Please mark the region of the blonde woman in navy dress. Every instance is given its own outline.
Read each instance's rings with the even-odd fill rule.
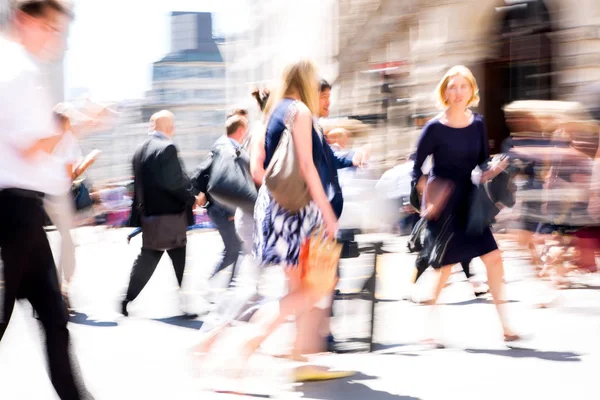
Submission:
[[[428,205],[423,214],[428,218],[428,230],[432,237],[443,240],[444,253],[433,266],[438,274],[437,284],[431,304],[436,305],[440,294],[450,276],[452,267],[463,260],[480,257],[486,267],[489,287],[500,318],[505,342],[520,339],[509,327],[503,306],[505,302],[503,277],[504,273],[501,253],[489,227],[483,233],[475,236],[466,233],[466,223],[469,210],[469,198],[474,186],[471,179],[472,171],[478,166],[482,168],[481,181],[489,180],[501,172],[509,164],[507,159],[495,167],[487,168],[489,153],[487,135],[485,130],[483,116],[472,112],[469,108],[477,105],[479,100],[477,83],[470,70],[463,66],[455,66],[446,73],[436,89],[436,96],[445,110],[425,126],[419,140],[413,172],[413,182],[421,195],[424,191],[427,199],[427,189],[436,187],[440,181],[452,188],[444,201],[438,201]],[[426,157],[433,156],[433,167],[428,178],[423,176],[421,169]],[[429,186],[434,180],[436,184]]]

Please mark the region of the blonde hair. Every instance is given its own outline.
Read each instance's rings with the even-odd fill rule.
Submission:
[[[294,94],[298,95],[299,99],[307,106],[313,115],[317,115],[319,108],[319,95],[318,91],[319,79],[318,71],[315,63],[308,58],[304,58],[289,64],[284,68],[276,95],[270,95],[264,111],[266,115],[270,114],[274,106],[280,102],[284,98]]]
[[[472,95],[466,106],[469,107],[477,107],[480,100],[479,93],[479,89],[475,78],[471,71],[465,65],[456,65],[446,72],[446,73],[438,85],[435,91],[435,97],[440,106],[445,109],[449,106],[446,99],[446,92],[449,81],[452,77],[459,75],[466,79],[470,84],[472,91]]]

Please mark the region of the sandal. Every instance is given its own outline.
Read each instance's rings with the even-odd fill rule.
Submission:
[[[358,373],[354,371],[334,371],[326,370],[312,366],[304,366],[294,369],[294,381],[298,383],[299,382],[305,382],[320,381],[338,379],[350,377]]]

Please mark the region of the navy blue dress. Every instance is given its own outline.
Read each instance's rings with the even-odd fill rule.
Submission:
[[[446,221],[450,221],[447,227],[451,234],[440,262],[432,266],[437,267],[454,264],[484,255],[498,248],[490,229],[488,228],[480,235],[475,236],[466,234],[466,226],[471,192],[474,188],[471,179],[471,172],[478,166],[483,168],[489,157],[488,142],[483,117],[475,113],[472,124],[463,128],[455,128],[444,125],[437,118],[430,121],[424,128],[418,143],[416,158],[413,171],[413,182],[417,182],[422,175],[421,166],[429,155],[433,156],[433,167],[429,177],[430,181],[436,177],[451,181],[454,187],[446,206],[436,221],[428,221],[427,228],[433,238],[438,237],[443,230]]]

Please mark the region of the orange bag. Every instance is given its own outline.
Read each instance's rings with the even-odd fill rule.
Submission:
[[[299,264],[301,280],[303,286],[308,287],[319,294],[326,295],[334,289],[337,283],[337,268],[341,254],[342,249],[342,245],[335,240],[324,235],[323,230],[320,228],[313,232],[305,241],[301,247],[299,258]]]

